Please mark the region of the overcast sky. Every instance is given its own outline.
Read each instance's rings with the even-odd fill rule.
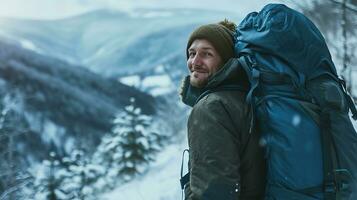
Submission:
[[[285,0],[0,0],[0,16],[39,19],[55,19],[78,14],[91,10],[102,8],[107,8],[123,10],[128,10],[138,8],[145,8],[149,7],[154,8],[197,8],[233,11],[239,7],[239,10],[245,12],[256,11],[261,9],[263,5],[273,2],[281,2]]]

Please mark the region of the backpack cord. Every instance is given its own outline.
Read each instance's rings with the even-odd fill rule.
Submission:
[[[324,184],[323,186],[324,196],[326,200],[331,200],[335,199],[336,195],[336,182],[334,174],[334,169],[337,169],[338,165],[337,161],[338,162],[335,148],[332,140],[332,136],[330,131],[331,129],[330,123],[331,123],[330,117],[328,111],[324,110],[323,110],[321,114],[322,126],[321,138],[322,144],[323,154],[323,158],[324,180]]]
[[[188,171],[189,172],[184,175],[183,174],[183,169],[184,161],[185,153],[187,152],[189,155],[189,150],[187,149],[185,149],[182,154],[181,170],[180,171],[180,181],[182,193],[182,200],[184,199],[184,190],[186,185],[189,181],[190,179],[189,168]]]
[[[343,92],[346,100],[347,100],[348,106],[350,109],[352,114],[352,118],[355,120],[357,120],[357,110],[355,106],[354,102],[352,98],[348,93],[347,90],[346,83],[343,79],[339,79],[339,83],[341,84],[343,88]]]

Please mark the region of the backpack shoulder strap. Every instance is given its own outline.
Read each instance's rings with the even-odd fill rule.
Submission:
[[[238,61],[246,73],[246,74],[251,85],[250,89],[247,95],[246,100],[248,103],[252,103],[253,97],[252,99],[255,89],[259,86],[260,72],[257,68],[253,67],[255,66],[253,61],[250,56],[242,56],[238,58]]]
[[[202,98],[211,93],[222,91],[236,91],[247,92],[247,88],[244,87],[239,85],[223,85],[216,88],[210,89],[209,89],[202,93],[197,99],[195,103],[195,104],[202,99]]]

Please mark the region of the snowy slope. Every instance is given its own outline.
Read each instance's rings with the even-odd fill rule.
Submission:
[[[182,155],[182,151],[187,147],[187,142],[183,140],[183,142],[166,147],[164,151],[157,155],[157,161],[153,163],[149,171],[143,176],[139,177],[127,184],[120,186],[112,192],[103,195],[103,199],[110,200],[177,200],[181,198],[181,190],[179,181],[180,177],[180,171]],[[185,158],[185,165],[184,170],[187,170],[187,161]]]

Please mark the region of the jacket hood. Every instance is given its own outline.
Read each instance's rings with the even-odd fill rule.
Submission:
[[[207,85],[203,88],[199,88],[195,87],[190,84],[190,76],[186,76],[183,81],[181,85],[180,95],[183,102],[187,105],[192,107],[203,97],[209,93],[221,90],[248,90],[249,86],[249,82],[247,77],[244,71],[241,67],[239,63],[238,58],[230,58],[222,68],[211,77],[209,79]]]

